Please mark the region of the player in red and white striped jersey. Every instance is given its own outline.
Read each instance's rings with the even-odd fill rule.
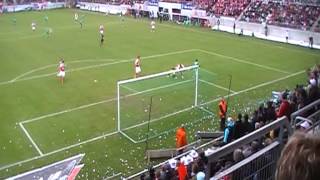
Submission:
[[[65,70],[65,66],[64,61],[62,58],[59,63],[58,70],[58,74],[57,75],[60,79],[61,84],[63,85],[64,84]]]
[[[136,58],[134,63],[135,71],[135,76],[134,77],[136,78],[140,76],[141,70],[141,61],[140,56],[136,56],[138,57]]]

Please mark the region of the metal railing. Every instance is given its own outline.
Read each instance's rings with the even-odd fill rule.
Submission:
[[[199,145],[199,141],[201,141],[202,140],[198,140],[193,143],[190,143],[195,145],[198,144],[198,146],[195,146],[193,149],[199,152],[201,152],[205,150],[209,147],[210,147],[214,144],[223,139],[223,137],[219,137],[203,144]],[[125,178],[122,178],[126,180],[137,179],[143,174],[148,172],[148,170],[146,169],[142,171]],[[165,164],[167,164],[169,160],[167,160],[154,166],[152,167],[156,170],[160,168]],[[187,151],[175,157],[172,158],[177,159],[178,159],[189,154],[190,152],[191,151]]]
[[[319,110],[320,104],[320,99],[319,99],[315,101],[306,106],[291,114],[290,119],[291,117],[291,123],[292,127],[296,127],[296,117],[301,116],[306,116],[304,115],[308,113],[308,111],[313,110],[317,110],[315,111]]]
[[[245,145],[249,144],[254,141],[263,138],[268,133],[273,130],[281,129],[280,130],[279,136],[275,139],[279,144],[280,148],[282,148],[285,137],[284,134],[284,130],[285,128],[290,136],[292,133],[292,129],[290,126],[288,119],[284,115],[284,117],[278,119],[264,126],[259,129],[244,136],[218,149],[214,152],[208,157],[208,164],[206,172],[206,179],[209,179],[214,176],[213,172],[211,170],[212,168],[218,160],[226,156],[234,151],[235,149],[243,147]]]
[[[274,179],[274,173],[276,169],[277,162],[281,152],[281,147],[279,142],[277,141],[276,141],[261,150],[255,153],[249,157],[243,160],[211,178],[211,180],[218,180],[228,178],[226,179],[239,180],[246,180],[261,179],[265,180],[270,179]]]

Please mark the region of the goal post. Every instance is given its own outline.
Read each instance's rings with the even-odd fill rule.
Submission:
[[[117,131],[122,134],[135,143],[143,141],[143,138],[134,138],[124,132],[133,128],[142,129],[147,125],[148,121],[147,115],[149,98],[153,96],[155,100],[151,114],[151,123],[159,123],[150,129],[156,129],[161,126],[162,126],[161,120],[166,121],[164,129],[169,129],[168,120],[164,120],[169,118],[193,109],[199,105],[198,99],[199,81],[199,65],[191,65],[180,69],[167,71],[131,79],[118,81],[117,84]],[[173,128],[177,128],[175,125],[179,123],[178,118],[175,118],[176,123]],[[157,134],[161,133],[161,130],[154,130]],[[184,119],[188,117],[188,115],[184,115]]]

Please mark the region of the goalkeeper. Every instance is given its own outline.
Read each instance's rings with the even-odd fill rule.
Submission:
[[[173,72],[170,76],[175,79],[177,79],[177,73],[179,74],[182,79],[184,79],[184,77],[182,71],[179,72],[174,72],[181,69],[185,67],[183,64],[178,64],[174,67],[170,69],[174,71]]]

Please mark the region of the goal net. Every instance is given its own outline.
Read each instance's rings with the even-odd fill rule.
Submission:
[[[213,113],[199,105],[203,104],[209,99],[210,88],[204,88],[200,85],[203,84],[199,79],[199,69],[198,65],[193,65],[176,70],[172,70],[133,79],[118,81],[117,84],[117,130],[134,143],[137,143],[145,141],[147,137],[150,138],[159,136],[175,130],[179,125],[183,124],[187,126],[193,123],[203,121],[205,117],[212,116]]]

